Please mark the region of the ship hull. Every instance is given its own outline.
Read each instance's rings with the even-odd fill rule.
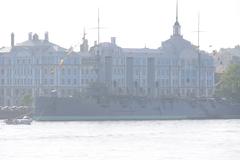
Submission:
[[[34,113],[33,118],[39,121],[108,121],[115,120],[113,121],[122,120],[173,120],[196,119],[240,119],[240,104],[232,104],[225,101],[206,100],[178,99],[161,99],[131,98],[121,98],[97,99],[76,98],[38,97],[36,100],[36,104]]]

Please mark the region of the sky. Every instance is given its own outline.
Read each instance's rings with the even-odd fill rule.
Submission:
[[[116,42],[120,47],[129,48],[156,48],[160,47],[162,42],[170,38],[172,34],[172,28],[175,21],[176,9],[176,0],[5,0],[1,1],[0,18],[1,16],[0,26],[0,46],[10,46],[10,33],[15,32],[15,43],[19,43],[23,41],[27,40],[29,32],[37,33],[41,39],[44,37],[44,33],[48,31],[50,41],[66,48],[74,46],[75,50],[79,50],[79,44],[81,43],[84,29],[85,27],[90,46],[97,40],[97,21],[98,7],[100,11],[100,25],[102,28],[100,31],[100,42],[109,42],[111,37],[116,37]],[[207,51],[217,50],[220,48],[228,48],[240,44],[240,0],[179,0],[179,21],[182,28],[182,36],[186,39],[197,45],[198,12],[200,15],[200,48]]]

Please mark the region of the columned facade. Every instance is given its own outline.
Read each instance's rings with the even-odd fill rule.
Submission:
[[[151,97],[209,97],[213,95],[214,89],[214,73],[215,71],[213,59],[209,54],[203,51],[198,52],[198,48],[182,37],[181,32],[181,27],[178,21],[178,13],[173,28],[173,34],[168,40],[164,41],[159,49],[137,48],[124,48],[117,46],[115,38],[111,38],[111,42],[107,42],[96,44],[89,49],[88,42],[84,32],[83,42],[80,47],[80,52],[74,52],[71,48],[67,50],[48,41],[50,40],[47,32],[44,40],[39,39],[37,34],[29,34],[27,41],[14,45],[14,34],[11,34],[11,47],[7,48],[5,47],[0,49],[0,105],[23,105],[28,97],[33,98],[39,96],[57,96],[61,97],[76,96],[81,94],[94,84],[98,83],[105,86],[111,94],[116,95],[148,96]],[[198,64],[198,53],[200,53],[200,64]]]

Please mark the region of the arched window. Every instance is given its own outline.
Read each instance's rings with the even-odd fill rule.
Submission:
[[[116,88],[117,87],[117,83],[115,79],[113,82],[113,87]]]
[[[137,88],[137,84],[138,86],[137,81],[135,81],[134,86],[135,84],[135,88]]]

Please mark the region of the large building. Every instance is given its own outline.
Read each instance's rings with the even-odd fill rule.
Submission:
[[[116,42],[116,38],[111,38],[111,42],[107,42],[96,44],[89,49],[87,40],[84,34],[83,41],[80,47],[80,52],[74,52],[71,48],[67,50],[49,41],[48,33],[45,33],[45,37],[42,41],[37,34],[29,34],[27,41],[15,45],[14,40],[14,34],[11,35],[11,47],[5,47],[0,49],[0,105],[21,105],[26,96],[34,97],[43,95],[48,96],[56,95],[60,97],[73,96],[82,92],[91,84],[98,83],[107,87],[112,94],[123,95],[149,96],[153,97],[180,96],[180,97],[193,96],[208,97],[213,95],[214,91],[214,75],[215,69],[213,59],[209,54],[203,51],[199,51],[197,46],[192,45],[189,41],[185,40],[181,34],[181,27],[178,21],[178,16],[176,16],[176,21],[173,27],[173,33],[169,40],[163,42],[161,47],[157,49],[141,48],[123,48],[118,46]]]
[[[173,34],[168,40],[163,42],[161,47],[157,49],[139,48],[136,49],[132,48],[122,48],[117,46],[115,38],[112,38],[111,43],[100,43],[99,45],[93,46],[90,50],[90,55],[99,56],[100,71],[99,72],[99,81],[106,85],[117,93],[118,92],[126,94],[135,94],[149,96],[201,96],[205,97],[212,96],[214,91],[214,75],[215,69],[213,59],[209,54],[203,51],[199,51],[197,46],[192,45],[189,41],[185,40],[181,34],[181,27],[178,21],[178,17],[176,17],[176,21],[173,27]]]
[[[76,53],[65,49],[61,47],[50,42],[48,38],[48,33],[45,34],[45,40],[40,40],[37,34],[31,35],[33,34],[29,33],[28,40],[24,42],[14,45],[14,34],[11,35],[11,47],[7,48],[1,48],[0,51],[0,96],[0,105],[20,105],[24,97],[29,95],[33,97],[41,95],[51,95],[52,90],[58,90],[59,96],[72,94],[73,90],[78,90],[81,82],[80,73],[81,72],[80,67],[81,60],[80,55]],[[71,56],[68,56],[68,52],[71,52]]]
[[[240,64],[240,46],[238,45],[233,48],[223,48],[218,51],[220,52],[215,52],[213,53],[214,61],[216,68],[216,72],[221,74],[222,73],[227,69],[229,65],[234,64]]]

